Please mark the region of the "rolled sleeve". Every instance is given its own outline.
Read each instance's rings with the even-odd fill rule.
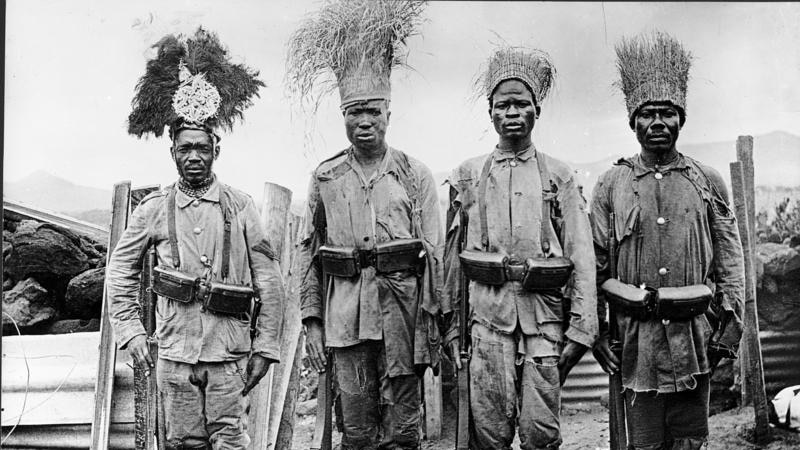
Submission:
[[[107,292],[110,322],[113,328],[119,348],[124,349],[133,337],[146,334],[140,316],[140,306],[138,300],[140,286],[141,264],[143,256],[149,241],[148,221],[147,217],[154,202],[151,201],[140,205],[133,213],[126,228],[111,255],[106,271],[106,288]]]
[[[249,199],[244,211],[246,237],[249,247],[249,259],[251,272],[262,304],[257,323],[257,333],[251,345],[252,351],[275,361],[279,361],[283,315],[286,298],[280,267],[268,239],[259,220],[258,212],[252,200]]]
[[[564,255],[574,263],[574,272],[567,289],[567,294],[571,300],[571,312],[570,323],[565,335],[570,339],[591,348],[597,337],[598,329],[596,283],[596,266],[595,262],[591,227],[586,205],[572,176],[559,190],[558,197],[562,210],[564,222],[563,243]]]

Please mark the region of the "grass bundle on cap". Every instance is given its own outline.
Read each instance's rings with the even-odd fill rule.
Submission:
[[[288,92],[301,100],[304,110],[308,105],[315,112],[322,98],[339,87],[342,107],[357,101],[390,98],[390,75],[392,67],[405,65],[407,55],[405,47],[407,38],[418,33],[424,1],[348,0],[326,2],[322,9],[304,21],[292,35],[288,43],[286,66],[286,81]]]
[[[680,110],[681,125],[685,120],[687,86],[692,57],[691,53],[685,50],[681,43],[664,32],[656,31],[651,34],[642,34],[632,38],[624,38],[615,47],[620,80],[614,84],[621,89],[625,96],[630,125],[633,129],[633,120],[638,109],[644,104],[650,102],[670,102]]]
[[[551,61],[550,57],[546,52],[536,49],[530,49],[521,47],[503,46],[495,51],[485,64],[480,76],[476,78],[473,86],[475,93],[475,97],[484,96],[491,102],[492,95],[501,82],[511,79],[517,79],[521,81],[531,90],[536,104],[540,106],[549,93],[555,82],[556,70]]]

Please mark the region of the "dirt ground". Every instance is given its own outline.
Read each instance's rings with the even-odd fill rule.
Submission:
[[[714,415],[710,419],[710,434],[708,450],[800,450],[800,433],[772,428],[772,441],[764,445],[755,445],[746,438],[752,436],[753,418],[752,408],[737,408]],[[599,404],[576,404],[563,406],[562,415],[562,431],[563,441],[562,450],[608,450],[608,416],[607,409]],[[450,403],[445,402],[444,420],[442,438],[437,441],[424,440],[422,446],[423,450],[449,450],[454,449],[455,412]],[[307,450],[312,438],[315,418],[313,414],[297,416],[292,450]],[[334,430],[334,448],[336,449],[340,439],[339,434]],[[514,450],[519,448],[515,442]]]

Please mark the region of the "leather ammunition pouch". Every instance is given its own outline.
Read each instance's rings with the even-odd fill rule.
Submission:
[[[426,259],[422,241],[418,239],[398,239],[378,244],[371,250],[360,250],[354,247],[344,247],[320,246],[319,255],[323,270],[326,274],[339,277],[350,278],[359,275],[362,269],[373,266],[378,274],[388,274],[401,271],[412,270],[420,274],[425,266]]]
[[[656,317],[664,319],[684,320],[705,313],[713,297],[713,295],[709,287],[704,284],[699,284],[682,287],[659,288],[657,292]]]
[[[153,291],[158,295],[178,302],[187,303],[194,301],[197,293],[197,278],[177,270],[160,266],[156,266],[153,270]]]
[[[711,291],[706,285],[702,284],[680,287],[660,288],[656,290],[649,288],[642,289],[615,279],[608,279],[601,287],[605,293],[609,303],[614,307],[616,311],[639,320],[648,320],[652,318],[662,320],[687,320],[698,315],[705,313],[713,297]]]
[[[252,305],[251,301],[256,294],[251,287],[214,282],[207,282],[174,269],[159,266],[154,269],[153,291],[157,294],[175,301],[186,303],[197,301],[201,302],[204,308],[219,314],[230,315],[249,313]]]
[[[534,291],[562,288],[567,282],[574,266],[568,258],[561,257],[547,258],[528,258],[524,264],[515,264],[509,263],[508,257],[499,253],[464,250],[459,256],[464,274],[468,279],[490,285],[501,285],[509,281],[520,281],[525,290]]]
[[[652,317],[655,305],[655,299],[656,291],[652,289],[642,289],[633,285],[624,283],[616,279],[609,279],[602,284],[601,288],[605,293],[607,300],[614,310],[624,315],[632,317],[638,320],[647,320]]]

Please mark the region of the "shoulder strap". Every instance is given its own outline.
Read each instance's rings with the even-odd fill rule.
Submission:
[[[486,185],[488,181],[488,177],[493,159],[493,154],[490,154],[487,158],[483,166],[479,181],[478,204],[481,233],[481,244],[484,251],[489,251],[488,222],[486,207]]]
[[[173,264],[176,269],[180,269],[180,260],[177,236],[176,227],[176,198],[177,186],[173,185],[168,191],[166,205],[167,211],[168,235],[172,256]]]
[[[412,204],[412,212],[411,216],[412,222],[412,229],[415,234],[420,234],[419,230],[421,225],[420,210],[421,206],[419,196],[419,187],[417,178],[408,157],[404,152],[397,150],[393,150],[399,157],[399,161],[403,171],[398,178]],[[419,235],[415,238],[423,238],[423,236]]]
[[[546,191],[553,195],[553,201],[545,201],[544,196],[542,198],[542,209],[540,225],[540,242],[543,253],[548,253],[550,248],[550,242],[545,238],[546,226],[545,228],[546,221],[552,221],[552,202],[556,201],[557,189],[556,185],[552,183],[551,176],[546,160],[547,156],[537,150],[536,157],[543,193]]]
[[[231,233],[231,220],[228,199],[228,190],[220,183],[220,191],[219,202],[223,217],[223,242],[221,268],[221,275],[223,280],[227,279],[229,273],[230,261]]]

